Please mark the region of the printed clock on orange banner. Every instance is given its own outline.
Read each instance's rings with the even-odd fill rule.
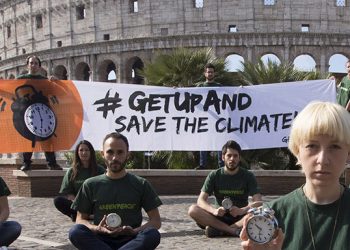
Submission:
[[[19,80],[0,80],[0,130],[2,141],[0,148],[0,153],[36,151],[48,151],[69,150],[75,143],[81,131],[83,119],[83,105],[78,91],[72,81],[57,81],[26,79]]]

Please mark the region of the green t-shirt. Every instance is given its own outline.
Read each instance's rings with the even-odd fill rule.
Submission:
[[[219,83],[215,82],[210,82],[210,83],[206,81],[207,82],[202,82],[197,84],[197,87],[220,87],[223,86]]]
[[[334,227],[335,219],[338,207],[338,201],[327,205],[318,205],[307,200],[308,212],[310,217],[314,239],[315,239],[315,248],[318,250],[327,249],[342,250],[348,250],[350,245],[350,190],[346,187],[341,200],[341,202],[337,223],[334,234],[333,243],[332,247],[330,249],[330,243]],[[281,227],[285,235],[285,237],[282,249],[285,250],[308,249],[313,250],[311,236],[305,204],[304,196],[301,188],[300,188],[292,192],[269,203],[274,211],[280,227]]]
[[[337,102],[344,107],[345,107],[349,99],[350,95],[350,80],[348,76],[344,76],[342,80],[339,87],[337,97]]]
[[[147,212],[160,206],[162,203],[158,196],[146,179],[129,173],[121,179],[112,179],[106,176],[105,174],[90,178],[84,182],[75,200],[72,205],[72,209],[76,210],[82,213],[90,214],[94,214],[94,224],[97,226],[104,216],[110,213],[116,213],[122,218],[122,225],[128,225],[134,228],[140,226],[142,222],[142,208]]]
[[[78,172],[76,178],[72,182],[71,177],[73,173],[73,169],[71,167],[65,174],[64,178],[63,178],[60,190],[60,193],[66,195],[71,194],[76,196],[81,186],[85,180],[91,177],[93,177],[90,171],[90,169],[86,168],[81,168]],[[96,175],[100,175],[104,173],[105,173],[105,169],[101,166],[97,165],[97,171]]]
[[[3,196],[9,196],[11,193],[9,189],[4,180],[0,177],[0,197]]]
[[[207,177],[201,190],[202,191],[210,195],[214,194],[215,198],[215,206],[221,206],[223,198],[229,197],[233,201],[233,205],[239,207],[243,207],[248,205],[248,195],[254,195],[260,192],[257,183],[256,179],[253,173],[247,170],[240,167],[238,171],[235,175],[230,175],[225,173],[224,167],[218,169],[211,172]]]
[[[40,75],[24,74],[22,75],[20,75],[16,78],[19,79],[46,79],[48,78],[41,75]]]

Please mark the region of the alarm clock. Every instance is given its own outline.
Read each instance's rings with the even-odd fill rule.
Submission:
[[[121,222],[121,218],[118,214],[114,213],[109,213],[111,214],[108,214],[106,218],[106,222],[107,226],[113,228],[118,227],[120,226],[122,221]]]
[[[223,199],[222,203],[222,207],[227,211],[225,212],[229,212],[229,211],[233,205],[233,204],[232,200],[228,197],[224,198],[226,199]]]
[[[273,209],[260,207],[258,208],[252,208],[247,211],[252,215],[248,220],[246,227],[246,232],[249,239],[258,244],[264,244],[270,242],[276,236],[276,232],[278,225],[277,219],[274,217],[274,213]]]
[[[39,92],[31,85],[23,85],[16,88],[15,92],[16,98],[12,104],[11,109],[13,112],[13,120],[14,126],[19,133],[23,137],[32,141],[32,147],[35,147],[35,141],[43,141],[49,139],[54,133],[57,125],[57,121],[56,116],[54,112],[50,107],[48,98],[43,95],[41,91]],[[23,89],[30,89],[32,92],[21,96],[18,92]]]

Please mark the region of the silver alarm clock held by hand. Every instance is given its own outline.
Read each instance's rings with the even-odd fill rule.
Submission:
[[[257,208],[252,208],[248,210],[251,215],[247,222],[246,231],[248,238],[256,243],[260,244],[264,244],[269,242],[275,238],[278,225],[277,219],[274,216],[274,211],[270,208],[266,208],[261,207]]]
[[[222,202],[222,206],[226,211],[228,213],[233,205],[233,204],[232,200],[228,197],[224,198]]]
[[[108,214],[106,218],[106,222],[107,226],[113,228],[118,227],[120,226],[122,221],[121,222],[121,218],[118,214],[114,213],[109,213],[111,214]]]

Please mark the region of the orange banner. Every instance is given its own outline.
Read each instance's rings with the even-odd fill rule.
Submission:
[[[0,80],[0,130],[1,136],[0,149],[0,153],[31,152],[69,150],[76,141],[81,131],[83,120],[83,104],[79,93],[72,81],[67,81],[55,80],[55,81],[31,79],[23,79],[19,80]]]

